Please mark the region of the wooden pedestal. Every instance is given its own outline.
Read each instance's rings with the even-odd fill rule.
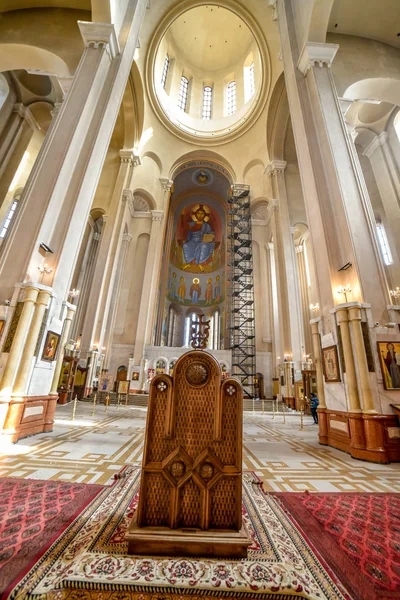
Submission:
[[[136,521],[132,520],[126,536],[129,542],[128,554],[159,556],[193,556],[227,558],[246,558],[248,546],[251,542],[244,527],[239,531],[220,530],[180,529],[171,530],[167,527],[150,527],[142,528],[138,527]]]
[[[193,351],[185,354],[176,361],[172,377],[164,374],[157,375],[151,380],[139,500],[137,512],[128,529],[129,552],[137,554],[205,556],[242,558],[247,555],[247,548],[251,543],[242,527],[242,390],[240,382],[232,378],[222,379],[220,366],[213,356],[204,351]]]

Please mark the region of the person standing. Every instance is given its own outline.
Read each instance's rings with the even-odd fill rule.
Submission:
[[[318,424],[318,415],[317,410],[319,403],[319,401],[316,395],[312,391],[311,395],[310,402],[311,413],[313,417],[315,425],[316,424]]]

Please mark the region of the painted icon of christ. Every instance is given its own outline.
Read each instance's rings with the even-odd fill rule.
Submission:
[[[200,270],[211,262],[213,257],[215,233],[208,222],[205,221],[207,214],[201,203],[194,213],[192,213],[192,219],[188,224],[188,231],[186,239],[182,246],[185,264],[183,268],[185,269],[192,265],[198,265]]]

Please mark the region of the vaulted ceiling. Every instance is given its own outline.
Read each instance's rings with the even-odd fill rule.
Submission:
[[[373,39],[400,48],[400,0],[335,0],[330,17],[328,27],[328,32],[359,36]]]

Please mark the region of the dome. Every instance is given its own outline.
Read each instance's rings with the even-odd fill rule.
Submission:
[[[149,49],[148,74],[151,85],[150,95],[157,114],[175,133],[187,138],[195,138],[198,144],[200,139],[221,143],[221,138],[230,138],[249,123],[250,118],[262,106],[266,87],[267,53],[256,27],[241,14],[221,4],[202,4],[190,8],[189,2],[182,2],[176,10],[163,20],[153,40],[153,47]]]

